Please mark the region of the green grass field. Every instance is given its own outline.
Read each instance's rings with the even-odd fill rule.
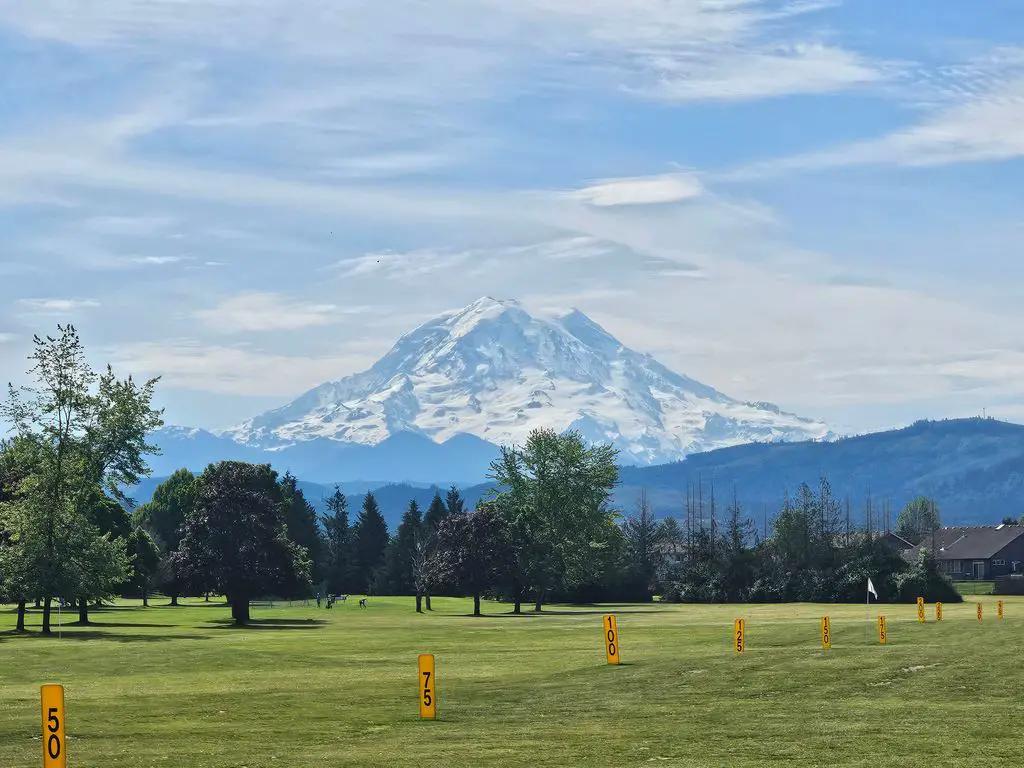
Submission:
[[[974,602],[946,606],[943,623],[918,624],[915,606],[873,606],[869,637],[865,634],[864,606],[615,606],[576,608],[554,606],[543,615],[510,616],[505,605],[485,604],[486,618],[468,617],[469,601],[436,599],[433,615],[414,615],[411,598],[372,598],[366,611],[352,601],[329,610],[298,606],[254,609],[255,627],[241,631],[228,626],[228,608],[193,600],[178,608],[127,603],[93,613],[95,627],[67,627],[61,640],[13,635],[14,615],[6,607],[0,615],[0,767],[17,768],[41,765],[39,684],[56,681],[65,685],[70,768],[365,766],[765,766],[829,766],[1012,765],[1021,759],[1019,725],[1024,714],[1021,639],[1024,628],[1024,598],[1005,598],[1005,621],[996,621],[996,598],[988,597],[983,624],[976,621]],[[416,656],[423,651],[436,654],[441,719],[419,721]],[[623,665],[605,664],[601,613],[617,613]],[[747,619],[747,653],[732,651],[732,621],[740,615]],[[819,616],[832,617],[833,648],[820,649]],[[881,611],[888,617],[889,645],[879,647],[873,618]]]

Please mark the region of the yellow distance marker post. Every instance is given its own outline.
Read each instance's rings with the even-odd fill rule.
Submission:
[[[619,647],[619,640],[617,632],[617,624],[615,615],[605,615],[604,620],[604,638],[607,662],[609,664],[620,664]]]
[[[827,615],[821,618],[821,631],[822,649],[831,649],[831,634],[830,619]]]
[[[942,621],[942,616],[943,606],[942,602],[936,602],[935,607],[936,621]]]
[[[887,636],[886,617],[880,615],[878,618],[878,624],[879,644],[883,645],[887,643]]]
[[[1003,612],[1003,601],[999,600],[997,603],[997,616],[998,620],[1002,621],[1004,613]]]
[[[734,650],[738,653],[743,653],[745,650],[745,619],[740,618],[735,620],[734,625]]]
[[[926,621],[925,616],[925,605],[923,597],[917,597],[917,615],[919,623],[923,623]]]
[[[421,719],[436,719],[437,713],[437,685],[435,675],[435,662],[433,654],[420,654],[418,658],[420,697],[419,707]]]
[[[982,603],[978,602],[976,607],[977,619],[980,623],[983,618],[983,610]]]
[[[64,689],[62,685],[56,684],[41,685],[43,768],[67,768],[66,753]]]

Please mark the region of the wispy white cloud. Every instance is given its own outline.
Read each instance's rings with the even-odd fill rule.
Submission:
[[[571,198],[580,200],[596,206],[643,205],[676,202],[701,196],[702,186],[695,177],[684,174],[667,174],[658,176],[611,179],[600,182],[568,194]]]
[[[349,316],[367,311],[365,306],[342,307],[332,304],[322,304],[310,303],[273,293],[252,291],[228,298],[212,309],[206,309],[195,312],[195,316],[209,328],[218,332],[233,333],[283,330],[296,330],[316,326],[331,325],[345,320]]]
[[[93,299],[40,298],[26,298],[17,300],[16,305],[31,313],[40,314],[66,314],[86,309],[96,308],[100,306],[99,302]]]
[[[696,52],[674,55],[663,54],[652,58],[648,63],[654,82],[629,88],[638,94],[675,102],[720,100],[735,101],[767,98],[791,94],[830,93],[887,80],[889,67],[883,68],[852,52],[818,43],[802,43],[785,46],[767,46],[760,50],[750,50],[738,45],[731,55],[708,59]]]
[[[261,352],[242,347],[207,344],[192,340],[168,340],[170,341],[121,344],[106,350],[120,369],[132,371],[134,375],[160,376],[163,386],[230,395],[291,397],[307,389],[350,372],[368,367],[382,351],[374,344],[372,354],[361,353],[358,343],[344,343],[345,354],[290,355]]]
[[[179,263],[189,260],[189,257],[179,256],[141,256],[130,258],[131,263],[140,265],[153,266],[160,266]]]
[[[742,180],[802,171],[813,171],[856,165],[894,165],[908,167],[928,167],[964,163],[1002,161],[1024,156],[1024,50],[1002,50],[980,60],[915,79],[915,84],[923,90],[922,104],[917,105],[924,113],[911,124],[880,137],[848,143],[837,147],[757,163],[716,176],[720,180]]]
[[[12,342],[16,339],[16,335],[9,333],[0,333],[0,344],[6,344]]]

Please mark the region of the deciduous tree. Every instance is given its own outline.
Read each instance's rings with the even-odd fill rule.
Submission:
[[[154,490],[151,500],[135,509],[135,519],[151,534],[160,550],[162,559],[157,576],[163,590],[170,597],[171,605],[177,606],[179,597],[185,587],[184,578],[174,570],[173,557],[179,546],[186,518],[193,513],[196,501],[196,478],[190,470],[182,468],[177,470]]]
[[[197,480],[195,508],[187,513],[179,546],[175,556],[179,573],[202,580],[227,596],[236,625],[245,625],[250,619],[249,607],[251,599],[273,590],[292,591],[309,581],[311,566],[306,551],[288,537],[282,507],[282,492],[275,473],[269,465],[256,465],[233,461],[210,465]]]
[[[605,537],[613,515],[606,505],[618,479],[617,451],[609,445],[587,446],[580,434],[574,431],[559,434],[547,428],[531,431],[524,446],[503,446],[500,458],[491,464],[491,475],[500,489],[498,511],[504,515],[516,540],[517,557],[535,597],[535,611],[540,611],[550,589],[575,583],[587,577],[594,543]]]
[[[43,632],[49,635],[52,599],[56,595],[100,594],[111,575],[124,568],[123,548],[111,547],[87,518],[88,501],[99,487],[116,500],[129,503],[123,489],[134,485],[149,472],[144,457],[159,450],[146,442],[147,434],[162,424],[161,413],[151,407],[156,378],[138,386],[131,377],[118,379],[109,366],[98,376],[87,363],[84,347],[74,326],[58,326],[58,336],[35,337],[31,371],[35,386],[16,388],[9,384],[9,398],[0,408],[0,417],[13,424],[17,437],[34,445],[28,481],[21,485],[22,496],[13,503],[20,508],[12,514],[23,535],[31,534],[39,539],[19,538],[21,554],[36,559],[23,569],[36,594],[44,595]],[[111,558],[103,564],[97,559],[107,555]],[[91,534],[97,541],[87,541]]]
[[[507,526],[493,509],[482,508],[469,513],[453,514],[443,521],[438,530],[438,544],[435,556],[437,560],[437,571],[454,584],[464,593],[473,596],[475,617],[481,615],[481,597],[487,591],[497,587],[503,582],[512,557],[512,549]]]

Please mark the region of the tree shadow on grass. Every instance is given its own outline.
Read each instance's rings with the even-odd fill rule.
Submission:
[[[77,629],[62,631],[59,638],[56,631],[47,636],[38,631],[23,633],[10,632],[0,633],[1,636],[7,639],[52,639],[60,641],[107,640],[122,643],[145,642],[163,642],[175,640],[206,640],[211,638],[207,635],[182,634],[167,635],[114,632],[83,630]]]
[[[326,620],[309,618],[305,619],[294,619],[274,618],[272,619],[250,619],[248,623],[242,626],[237,626],[232,619],[217,620],[196,629],[204,629],[211,628],[215,629],[254,630],[295,630],[319,628],[327,624]]]
[[[103,622],[90,620],[87,625],[82,625],[74,621],[74,626],[100,627],[131,628],[168,628],[174,625],[164,624],[142,623],[116,622]]]
[[[615,609],[601,610],[553,610],[545,609],[538,613],[531,609],[517,614],[510,611],[499,613],[484,613],[480,616],[473,617],[472,613],[458,615],[469,618],[524,618],[528,617],[541,618],[545,616],[574,616],[603,615],[654,614],[662,612],[655,610],[619,610]]]

